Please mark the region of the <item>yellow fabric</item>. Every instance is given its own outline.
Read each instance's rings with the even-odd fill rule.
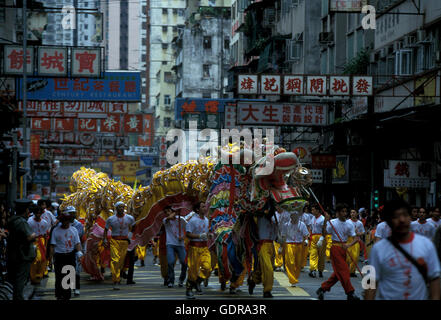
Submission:
[[[235,289],[243,285],[244,280],[245,276],[247,273],[247,271],[245,263],[244,264],[244,269],[239,277],[235,282],[231,282],[230,287],[231,288]]]
[[[253,276],[253,281],[257,284],[262,283],[264,288],[264,292],[269,292],[272,290],[274,278],[274,274],[273,265],[275,256],[274,247],[273,243],[269,242],[262,243],[262,244],[258,253],[259,265],[258,269],[254,271]]]
[[[309,242],[307,246],[302,246],[302,261],[301,266],[302,268],[306,266],[307,262],[307,259],[309,251]]]
[[[351,273],[355,273],[356,267],[355,263],[357,262],[360,254],[360,246],[359,242],[356,242],[354,245],[347,249],[347,254],[346,261],[349,267]],[[353,237],[349,237],[347,243],[348,244],[350,244],[353,240],[354,239]],[[352,256],[352,260],[351,258]]]
[[[276,268],[278,268],[282,267],[283,263],[283,258],[282,254],[279,254],[278,251],[280,247],[280,244],[276,242],[274,242],[275,258],[275,263],[274,263]]]
[[[326,245],[326,260],[329,261],[330,261],[330,251],[332,244],[332,238],[331,234],[327,234],[325,238],[326,242],[325,241]]]
[[[302,263],[304,258],[304,248],[308,248],[302,244],[293,243],[285,244],[284,250],[285,252],[285,267],[288,278],[290,283],[295,285],[298,281],[302,267]]]
[[[32,263],[30,269],[30,278],[32,283],[39,283],[43,277],[44,274],[47,273],[47,268],[48,262],[45,257],[42,253],[38,245],[36,245],[36,257]],[[42,241],[43,246],[46,246],[46,239],[42,238],[41,240],[37,238],[37,241]]]
[[[322,235],[312,235],[312,238],[310,248],[310,271],[312,271],[317,270],[323,272],[324,270],[325,262],[325,258],[326,244],[324,240],[321,248],[317,248],[317,243]]]
[[[139,246],[139,244],[136,248],[136,254],[139,260],[143,261],[145,259],[146,253],[146,246]]]
[[[112,238],[110,241],[110,255],[111,259],[110,266],[112,275],[112,279],[114,283],[120,283],[120,274],[122,269],[123,269],[128,246],[128,240],[116,240]]]
[[[153,247],[152,252],[154,256],[154,257],[158,257],[159,255],[159,239],[156,243],[155,241]]]
[[[203,279],[208,279],[211,273],[211,255],[207,247],[201,247],[189,246],[187,255],[188,273],[188,281],[195,282],[199,277]]]

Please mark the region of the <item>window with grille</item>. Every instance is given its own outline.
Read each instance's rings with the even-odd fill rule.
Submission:
[[[171,104],[171,100],[170,95],[164,95],[164,105],[169,105]]]
[[[211,49],[211,36],[204,36],[203,41],[203,48],[206,49]]]
[[[398,75],[411,75],[412,73],[412,69],[413,51],[410,49],[404,49],[397,52],[396,51],[395,66],[395,74]]]
[[[206,64],[204,64],[203,67],[203,77],[205,78],[209,78],[210,76],[210,65]]]

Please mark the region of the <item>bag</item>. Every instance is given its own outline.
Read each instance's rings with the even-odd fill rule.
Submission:
[[[406,251],[394,240],[391,237],[386,238],[391,242],[393,246],[403,254],[417,269],[423,277],[425,281],[426,285],[428,283],[428,279],[427,270],[420,264]]]

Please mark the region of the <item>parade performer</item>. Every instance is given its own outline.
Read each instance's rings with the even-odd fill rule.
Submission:
[[[81,222],[80,222],[76,219],[77,211],[75,207],[71,206],[70,206],[66,208],[67,213],[69,211],[73,214],[75,218],[72,223],[72,226],[77,229],[80,240],[81,245],[83,248],[83,244],[82,240],[84,233],[84,228]],[[81,264],[80,260],[77,256],[76,263],[76,278],[74,294],[75,296],[79,296],[80,294],[80,282]]]
[[[153,239],[152,249],[152,253],[154,257],[153,262],[154,265],[158,265],[159,251],[159,236],[155,236]]]
[[[257,250],[258,252],[258,267],[254,271],[251,278],[248,283],[249,285],[249,293],[252,294],[256,284],[263,283],[263,298],[272,298],[273,296],[271,292],[273,287],[274,277],[274,271],[273,266],[275,254],[273,242],[277,239],[278,229],[275,218],[272,214],[271,216],[266,216],[258,217],[258,224],[257,222],[259,241]]]
[[[284,264],[284,258],[282,253],[283,249],[280,244],[276,241],[274,241],[275,255],[275,261],[274,263],[275,271],[281,271],[281,269]],[[286,214],[285,213],[285,212],[280,206],[276,206],[276,213],[275,213],[278,224],[280,224],[283,219],[282,215]]]
[[[115,204],[116,214],[108,218],[106,221],[103,239],[104,246],[109,246],[107,239],[107,233],[110,228],[112,231],[112,235],[110,241],[110,249],[111,261],[110,265],[111,269],[113,285],[114,285],[113,290],[119,290],[121,272],[124,266],[125,259],[129,243],[129,234],[136,220],[130,215],[124,213],[125,206],[124,202],[119,201]]]
[[[176,212],[170,207],[166,207],[165,212],[168,216],[162,220],[165,227],[166,237],[167,259],[167,271],[168,269],[167,286],[171,289],[174,285],[175,277],[174,268],[177,254],[181,267],[181,272],[178,285],[182,288],[186,275],[187,265],[185,261],[186,256],[184,240],[185,236],[186,220],[183,216],[176,217]]]
[[[336,207],[336,214],[337,218],[329,221],[329,214],[326,213],[325,218],[327,223],[326,228],[326,232],[332,235],[331,260],[333,272],[329,279],[322,283],[321,287],[316,292],[320,301],[324,299],[324,293],[331,290],[332,286],[339,281],[344,289],[348,300],[360,300],[355,294],[355,290],[351,284],[349,268],[346,262],[346,258],[347,254],[346,250],[356,242],[358,241],[358,237],[356,237],[355,229],[352,223],[346,220],[348,206],[345,204],[338,204]],[[347,239],[351,236],[355,238],[352,243],[347,244]]]
[[[431,218],[427,219],[428,222],[432,223],[435,227],[436,229],[440,227],[441,225],[441,220],[440,215],[441,217],[440,208],[438,207],[433,207],[431,211]]]
[[[140,266],[143,267],[145,266],[145,260],[147,245],[143,246],[138,245],[136,248],[136,257],[137,255],[139,262],[140,260]]]
[[[31,265],[30,272],[30,279],[32,284],[39,284],[44,275],[47,270],[46,245],[47,238],[47,234],[50,228],[49,224],[46,220],[41,218],[43,211],[41,208],[35,205],[30,206],[30,211],[34,214],[27,221],[33,232],[37,235],[36,242],[36,256],[34,260]]]
[[[432,240],[435,234],[436,230],[436,228],[434,224],[427,221],[428,216],[427,212],[425,208],[421,208],[420,207],[419,212],[418,220],[411,223],[411,231],[422,235]]]
[[[62,285],[62,280],[65,275],[62,271],[64,266],[76,266],[76,259],[81,258],[82,254],[81,249],[82,251],[80,240],[77,229],[70,225],[74,219],[74,215],[69,211],[63,211],[59,217],[61,224],[55,227],[52,233],[50,245],[50,258],[54,257],[55,279],[55,295],[58,300],[69,300],[71,297],[71,288],[64,289]]]
[[[304,247],[308,247],[308,242],[309,232],[304,222],[300,221],[300,215],[296,212],[292,212],[291,217],[289,221],[280,226],[283,239],[283,247],[285,262],[285,269],[291,286],[295,287],[297,283],[298,283],[304,257]]]
[[[326,246],[325,242],[326,232],[325,218],[320,212],[320,207],[316,204],[311,207],[311,209],[313,216],[311,223],[311,230],[310,257],[310,269],[309,276],[315,278],[316,276],[316,272],[318,269],[319,277],[322,278],[325,264],[326,252]]]
[[[347,253],[347,262],[349,266],[350,272],[350,277],[357,277],[355,272],[356,268],[355,262],[356,264],[359,259],[360,251],[361,245],[360,247],[361,237],[364,235],[365,231],[363,224],[358,218],[358,214],[356,210],[351,210],[350,215],[350,219],[347,220],[354,225],[356,235],[359,240],[355,244],[348,248]],[[353,237],[348,237],[348,245],[354,241]]]
[[[209,226],[209,221],[206,216],[207,211],[204,203],[200,202],[194,206],[194,211],[198,214],[189,220],[186,226],[186,235],[190,240],[187,253],[188,275],[186,286],[186,294],[187,298],[195,298],[191,289],[196,289],[197,294],[202,294],[201,284],[203,281],[207,281],[211,273],[211,256],[207,245]]]
[[[304,210],[304,211],[301,217],[301,221],[305,224],[310,234],[311,228],[311,222],[314,216],[310,213],[311,209],[310,205],[305,205]],[[310,248],[310,243],[308,242],[307,246],[303,246],[302,249],[302,269],[306,266],[307,262],[308,255]]]

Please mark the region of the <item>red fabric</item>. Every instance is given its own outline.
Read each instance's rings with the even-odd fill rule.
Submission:
[[[224,267],[224,279],[229,279],[231,278],[231,274],[228,266],[229,266],[228,262],[228,258],[227,245],[225,244],[223,244],[222,257],[222,264]]]
[[[229,201],[228,213],[231,215],[233,211],[234,200],[235,196],[235,187],[236,181],[235,174],[235,170],[232,163],[231,165],[230,163],[230,176],[231,176]]]
[[[37,239],[37,245],[41,253],[41,255],[43,258],[43,260],[45,256],[46,258],[46,246],[44,244],[44,236],[39,236]]]
[[[360,247],[363,252],[364,256],[364,259],[367,260],[368,258],[367,253],[367,249],[365,243],[363,241],[359,240]]]
[[[346,294],[353,292],[355,291],[351,283],[350,278],[350,271],[347,263],[346,262],[346,251],[343,247],[333,245],[330,250],[330,255],[332,266],[334,271],[328,280],[322,283],[321,288],[325,291],[329,291],[333,285],[339,281],[342,285],[344,289]]]
[[[190,241],[189,244],[189,246],[198,247],[207,247],[207,241]]]

